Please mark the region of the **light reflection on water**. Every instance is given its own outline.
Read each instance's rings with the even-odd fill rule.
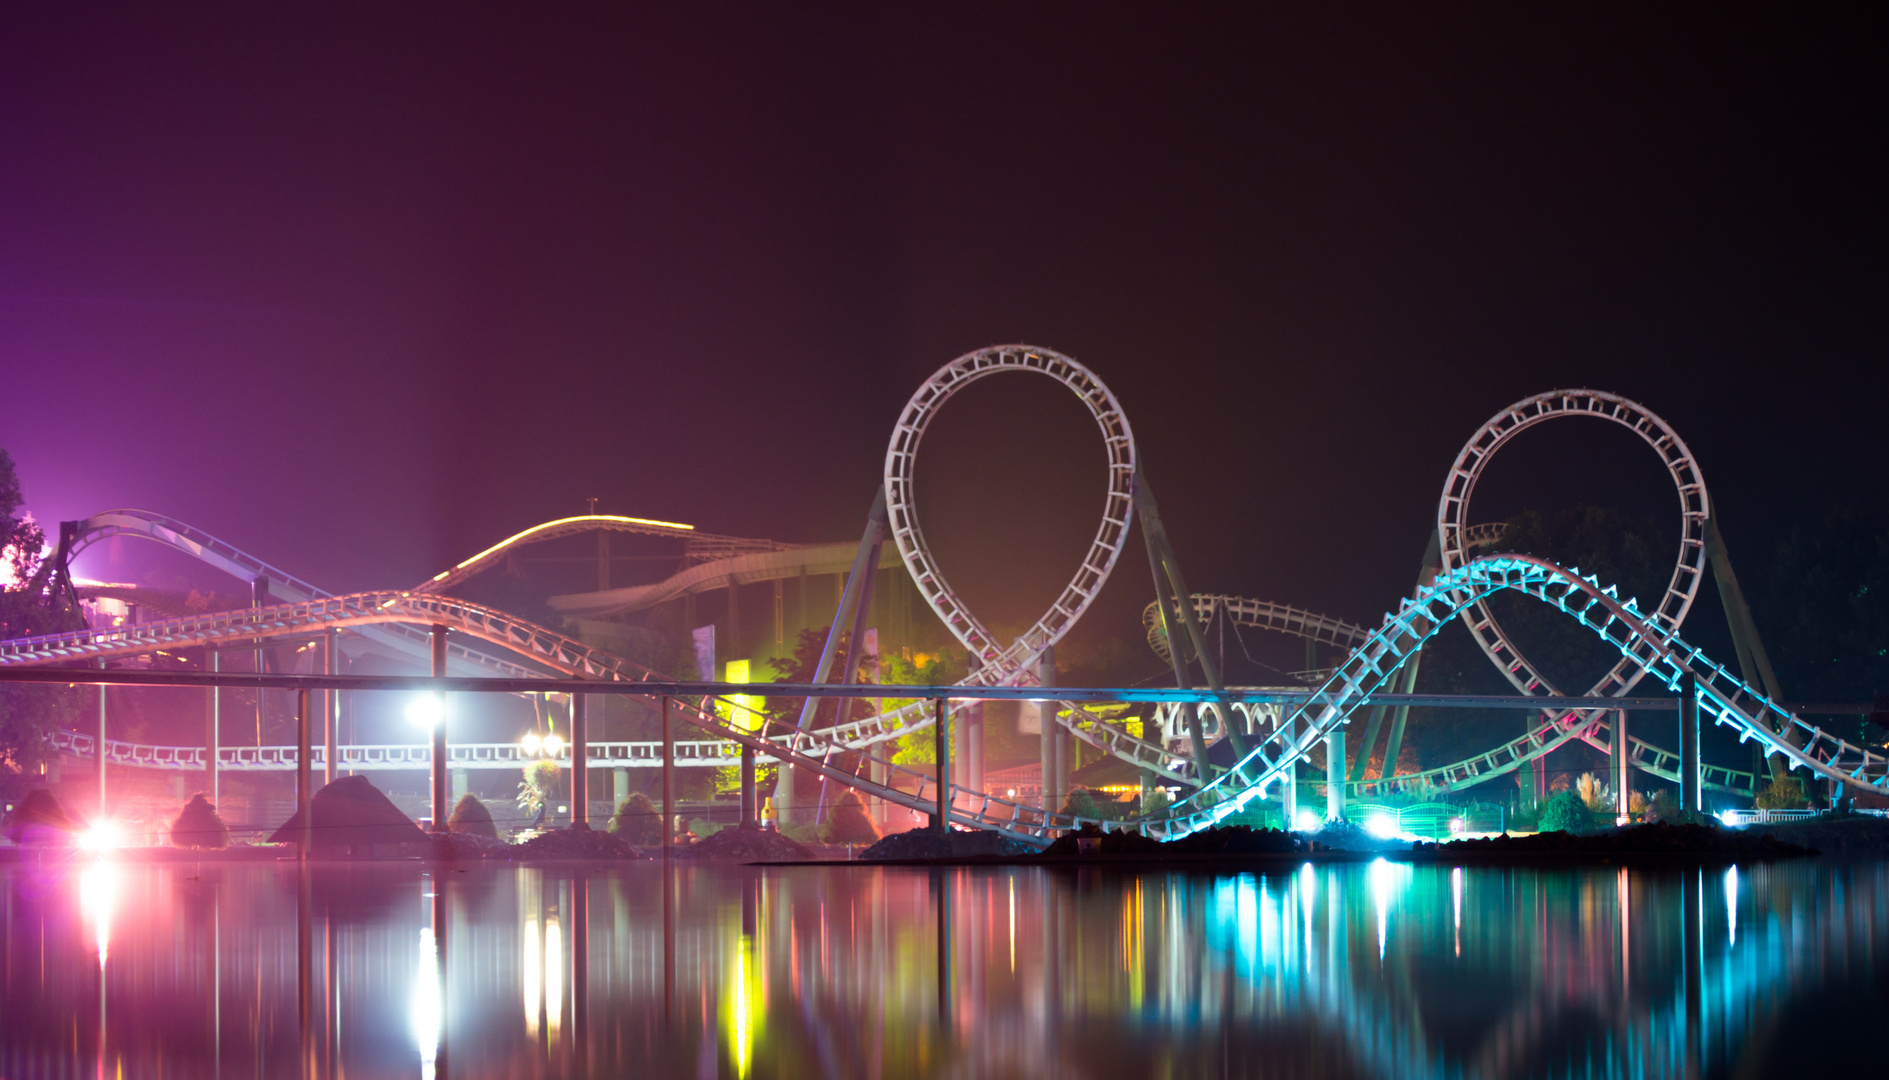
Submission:
[[[305,883],[291,864],[120,865],[108,862],[5,866],[0,1076],[354,1077],[583,1075],[903,1077],[1764,1075],[1876,1041],[1876,1032],[1841,1028],[1842,1009],[1881,1009],[1889,963],[1889,864],[1811,862],[1695,870],[1429,868],[1382,862],[1237,873],[1141,873],[1023,869],[882,870],[841,866],[768,870],[647,863],[605,870],[388,864],[312,868]]]

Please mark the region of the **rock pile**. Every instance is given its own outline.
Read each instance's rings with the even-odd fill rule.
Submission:
[[[738,827],[722,829],[713,835],[690,846],[675,850],[675,856],[684,858],[751,862],[812,860],[816,855],[812,850],[774,831]]]
[[[607,832],[585,828],[570,828],[543,832],[524,843],[504,846],[509,850],[498,857],[521,859],[633,860],[643,858],[634,848]]]
[[[1011,857],[1035,854],[1034,846],[988,831],[954,830],[942,836],[930,828],[920,828],[887,836],[859,854],[860,860],[893,860],[939,858],[961,858],[977,856],[1002,856]]]

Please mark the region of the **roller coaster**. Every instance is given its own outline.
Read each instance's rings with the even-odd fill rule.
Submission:
[[[1679,435],[1649,409],[1619,396],[1587,389],[1541,393],[1500,410],[1469,439],[1449,470],[1438,506],[1435,534],[1416,588],[1373,630],[1292,607],[1187,590],[1120,402],[1090,369],[1052,350],[1019,345],[985,348],[951,361],[924,382],[898,417],[860,544],[799,546],[712,536],[673,523],[591,513],[525,530],[408,590],[334,596],[194,528],[149,512],[120,509],[64,526],[51,562],[61,572],[86,545],[117,535],[160,543],[246,581],[267,581],[267,602],[248,608],[0,641],[0,668],[89,665],[166,650],[244,646],[346,630],[377,650],[414,661],[427,659],[432,627],[455,635],[447,669],[455,675],[661,683],[652,670],[502,611],[452,597],[448,592],[520,545],[585,531],[606,530],[683,538],[690,565],[665,583],[553,598],[565,615],[622,613],[720,584],[850,568],[812,682],[858,671],[859,643],[876,571],[897,557],[934,613],[975,662],[951,708],[969,708],[982,688],[1044,688],[1047,656],[1096,600],[1139,519],[1157,595],[1147,614],[1149,642],[1171,665],[1177,687],[1192,689],[1192,663],[1205,675],[1199,703],[1165,704],[1141,731],[1070,700],[1043,709],[1067,735],[1187,791],[1172,807],[1125,824],[1171,838],[1220,823],[1277,788],[1292,793],[1297,767],[1324,745],[1339,791],[1440,794],[1512,772],[1575,740],[1618,754],[1610,709],[1556,709],[1564,694],[1524,655],[1487,606],[1495,593],[1515,592],[1553,607],[1619,653],[1617,663],[1582,698],[1622,697],[1648,676],[1786,765],[1864,792],[1889,792],[1889,757],[1826,732],[1785,708],[1730,567],[1698,463]],[[923,536],[912,475],[925,430],[949,399],[972,382],[1010,372],[1055,379],[1086,406],[1103,437],[1109,476],[1101,520],[1076,572],[1042,616],[1010,642],[995,636],[946,581]],[[1469,523],[1469,500],[1489,460],[1520,431],[1565,416],[1605,419],[1635,431],[1660,457],[1676,485],[1684,527],[1673,576],[1650,612],[1589,574],[1500,550],[1502,528]],[[816,726],[818,699],[809,698],[796,723],[737,723],[740,706],[708,693],[679,703],[681,716],[707,738],[677,745],[674,764],[728,766],[745,751],[924,814],[948,803],[951,821],[1037,842],[1088,819],[989,793],[889,759],[881,744],[936,724],[942,711],[921,700],[862,719]],[[1522,695],[1541,699],[1539,718],[1523,736],[1462,761],[1406,775],[1362,776],[1387,710],[1373,698],[1413,687],[1422,645],[1452,618],[1461,619],[1480,648]],[[1206,645],[1205,627],[1216,618],[1345,650],[1332,670],[1317,673],[1303,703],[1287,707],[1226,685]],[[1735,676],[1678,636],[1709,563],[1726,604],[1740,669]],[[107,742],[70,732],[54,736],[57,750],[153,769],[205,769],[207,749]],[[661,743],[595,743],[586,748],[587,767],[647,767],[663,762]],[[336,747],[344,768],[418,768],[427,747]],[[217,748],[219,768],[261,770],[294,768],[293,747]],[[1682,780],[1681,756],[1637,738],[1624,741],[1631,765],[1666,780]],[[463,744],[450,749],[452,767],[519,768],[515,748]],[[1753,794],[1760,778],[1737,770],[1704,766],[1696,783],[1735,794]],[[1346,777],[1341,733],[1358,717],[1369,717],[1363,742]],[[1398,706],[1384,760],[1391,774],[1406,718]]]

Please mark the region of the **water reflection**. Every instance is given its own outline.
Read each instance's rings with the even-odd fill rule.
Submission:
[[[259,865],[151,866],[105,862],[5,867],[0,1076],[447,1077],[606,1075],[846,1077],[1344,1075],[1388,1077],[1767,1075],[1803,1053],[1802,1014],[1831,995],[1876,1005],[1889,951],[1889,869],[1878,863],[1800,863],[1683,871],[1418,868],[1382,862],[1225,874],[1151,874],[1013,869],[879,870],[841,866],[771,871],[645,864],[610,870]],[[1836,1030],[1816,1042],[1827,1053],[1847,1036]]]

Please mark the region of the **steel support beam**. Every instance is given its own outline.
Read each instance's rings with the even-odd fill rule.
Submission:
[[[1702,811],[1700,784],[1701,780],[1700,725],[1698,688],[1696,677],[1687,672],[1682,681],[1679,708],[1681,759],[1681,784],[1682,808],[1690,814]]]
[[[571,747],[572,776],[571,781],[571,828],[588,829],[588,749],[586,696],[573,692],[570,696],[572,738]]]
[[[313,835],[312,812],[312,782],[311,715],[313,691],[303,689],[297,693],[297,731],[296,794],[298,819],[300,824],[298,841],[299,857],[306,860],[311,852]]]
[[[671,720],[671,700],[667,695],[661,698],[661,736],[662,744],[661,789],[663,826],[662,831],[662,848],[666,859],[671,853],[675,828],[675,814],[673,778],[674,768],[674,753]]]
[[[431,733],[431,781],[433,828],[436,832],[446,832],[449,813],[447,713],[445,692],[440,689],[436,720]],[[432,675],[436,678],[445,678],[447,667],[448,627],[434,624],[430,632]]]
[[[950,742],[947,716],[949,699],[939,698],[935,702],[936,715],[933,727],[936,765],[937,769],[937,808],[933,820],[933,828],[940,833],[949,834],[949,813],[951,802]]]
[[[1345,738],[1342,728],[1331,731],[1326,737],[1327,773],[1327,799],[1326,818],[1331,821],[1343,820],[1345,816],[1345,785],[1344,780]]]

